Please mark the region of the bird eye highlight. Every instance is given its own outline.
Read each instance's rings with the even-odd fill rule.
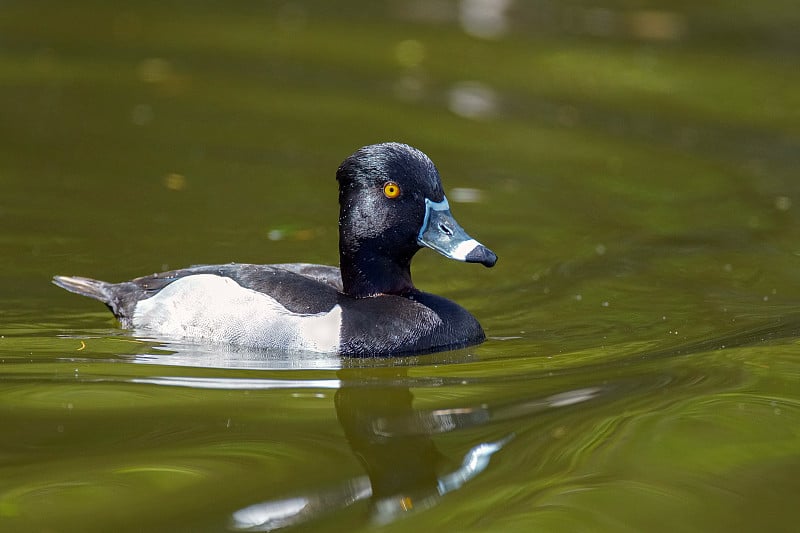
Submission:
[[[401,191],[399,185],[391,181],[384,184],[383,188],[383,192],[386,197],[390,199],[396,198],[400,195]]]

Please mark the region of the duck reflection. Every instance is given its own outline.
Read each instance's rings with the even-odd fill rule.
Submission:
[[[530,422],[539,417],[552,421],[555,410],[592,401],[592,409],[617,401],[620,412],[630,409],[631,403],[658,394],[697,396],[698,391],[717,390],[742,381],[739,368],[734,367],[735,376],[716,368],[713,374],[693,362],[697,359],[690,356],[728,347],[755,344],[783,337],[796,336],[799,320],[794,316],[780,324],[657,350],[631,351],[627,357],[569,368],[524,371],[516,366],[494,375],[469,373],[475,360],[468,350],[440,353],[425,357],[366,360],[341,358],[321,358],[214,348],[142,342],[139,352],[124,357],[139,363],[173,366],[203,366],[211,368],[263,370],[256,378],[255,374],[206,377],[178,375],[148,375],[130,379],[135,383],[202,388],[254,390],[284,388],[334,389],[335,412],[349,446],[364,468],[364,474],[325,488],[250,505],[231,514],[229,525],[233,530],[270,531],[311,522],[358,503],[369,509],[372,522],[382,524],[438,504],[450,493],[463,487],[493,464],[492,458],[514,443],[514,434],[500,428],[513,426],[521,435],[531,429]],[[416,407],[412,390],[428,391],[435,388],[464,397],[458,390],[461,385],[485,387],[488,404],[473,402],[446,408],[425,409]],[[438,451],[435,436],[460,431],[462,455],[448,456]],[[457,365],[467,363],[464,374],[454,367],[443,373],[425,371],[440,365]],[[493,437],[469,440],[467,436],[470,429]],[[310,372],[284,374],[287,369],[314,370]]]
[[[272,531],[311,522],[360,502],[367,502],[372,523],[386,524],[403,516],[435,506],[449,493],[460,489],[490,466],[491,458],[513,440],[514,433],[499,433],[495,439],[473,442],[461,456],[449,457],[438,451],[433,436],[477,428],[591,400],[621,386],[606,381],[603,385],[532,397],[522,390],[505,403],[471,405],[433,409],[415,409],[412,388],[456,387],[465,383],[463,378],[408,376],[414,365],[449,365],[472,362],[473,357],[467,349],[407,359],[395,358],[387,368],[387,361],[297,355],[215,347],[206,348],[171,342],[154,346],[143,345],[141,352],[132,356],[135,362],[146,364],[234,369],[255,369],[269,371],[263,378],[222,377],[152,376],[134,378],[133,382],[198,388],[245,389],[249,390],[306,387],[336,389],[334,400],[337,417],[349,445],[366,473],[332,486],[251,505],[234,512],[229,523],[230,529],[242,531]],[[314,380],[276,378],[274,372],[288,369],[319,370]]]
[[[433,435],[482,426],[491,422],[529,414],[541,409],[569,405],[590,399],[599,394],[599,389],[585,389],[492,409],[486,406],[428,410],[414,408],[407,369],[372,369],[344,369],[339,371],[340,386],[335,395],[335,405],[338,419],[350,446],[367,473],[325,490],[275,501],[268,501],[249,506],[234,513],[231,527],[237,530],[270,531],[310,521],[363,500],[369,500],[371,521],[378,524],[385,524],[410,513],[430,508],[451,492],[459,489],[490,466],[491,458],[514,438],[511,433],[492,441],[475,443],[465,454],[454,462],[437,450]]]
[[[401,382],[406,376],[406,370],[393,370],[395,375],[383,380],[384,385],[379,388],[363,385],[366,381],[362,371],[342,372],[341,387],[335,396],[337,416],[352,450],[364,467],[370,482],[373,520],[380,523],[388,522],[405,513],[431,507],[445,494],[457,489],[488,467],[490,456],[498,451],[511,439],[510,435],[495,442],[481,443],[471,448],[464,456],[460,466],[453,471],[442,474],[449,460],[438,451],[430,435],[482,424],[489,420],[483,410],[460,409],[452,410],[426,411],[413,408],[413,395],[407,386],[384,384]]]

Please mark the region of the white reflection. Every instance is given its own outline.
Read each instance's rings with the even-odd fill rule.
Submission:
[[[482,190],[475,188],[452,188],[448,194],[448,198],[454,202],[461,203],[478,203],[482,201],[484,192]]]
[[[271,531],[304,523],[371,497],[374,492],[369,476],[362,476],[352,479],[333,488],[309,495],[258,503],[233,512],[231,528],[243,531]],[[481,443],[469,450],[465,455],[459,468],[438,478],[436,491],[420,498],[414,498],[401,494],[374,502],[373,523],[386,524],[393,521],[401,515],[413,510],[419,511],[432,507],[443,496],[458,489],[484,471],[488,466],[492,455],[500,450],[513,438],[513,434],[497,441]]]
[[[264,502],[249,506],[233,513],[231,527],[238,530],[251,531],[271,531],[305,522],[318,517],[323,514],[349,506],[372,495],[372,489],[368,476],[360,476],[330,490],[321,492],[308,496],[291,498],[282,500]]]
[[[443,476],[439,479],[438,488],[440,494],[443,495],[459,488],[483,471],[488,466],[491,456],[498,451],[513,438],[513,434],[494,442],[482,443],[469,450],[465,456],[460,467],[452,473]]]
[[[451,89],[449,93],[448,103],[451,111],[458,115],[468,118],[476,119],[489,117],[496,114],[498,106],[496,92],[490,87],[480,82],[472,81],[456,83]]]
[[[338,389],[341,385],[340,379],[326,379],[314,380],[304,379],[300,380],[227,378],[202,378],[171,376],[155,377],[145,378],[134,378],[129,381],[133,383],[200,389],[245,390],[292,389],[310,388],[315,389],[325,388],[330,389]]]
[[[508,32],[508,17],[506,13],[513,0],[461,0],[459,7],[459,20],[464,31],[473,36],[486,39],[497,39]]]
[[[308,507],[310,502],[308,498],[301,497],[277,501],[258,504],[240,510],[234,513],[233,517],[238,528],[245,529],[252,529],[262,527],[264,531],[290,525],[295,517]]]
[[[590,388],[584,388],[553,395],[547,398],[548,402],[551,407],[563,407],[579,403],[593,399],[601,392],[601,389],[594,387]]]
[[[334,370],[342,368],[342,359],[338,355],[296,351],[286,352],[275,350],[264,350],[228,345],[213,345],[191,344],[179,342],[164,342],[147,353],[133,356],[136,363],[176,366],[236,369],[279,370],[292,369],[325,369]],[[144,339],[157,341],[161,339]]]

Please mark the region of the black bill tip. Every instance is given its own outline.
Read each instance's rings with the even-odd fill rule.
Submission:
[[[496,263],[498,258],[496,254],[484,246],[482,245],[478,245],[466,255],[465,262],[480,263],[487,267],[493,267]]]

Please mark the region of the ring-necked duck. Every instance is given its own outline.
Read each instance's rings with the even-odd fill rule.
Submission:
[[[126,328],[168,336],[262,348],[309,351],[354,356],[380,356],[424,353],[481,343],[485,337],[481,326],[471,314],[450,300],[415,289],[410,272],[411,257],[424,245],[452,259],[494,266],[497,255],[467,235],[451,215],[436,167],[424,153],[405,144],[387,143],[363,147],[347,158],[337,170],[340,209],[339,224],[340,267],[306,264],[235,264],[200,266],[155,274],[116,284],[80,277],[55,276],[54,283],[64,289],[103,301]]]

